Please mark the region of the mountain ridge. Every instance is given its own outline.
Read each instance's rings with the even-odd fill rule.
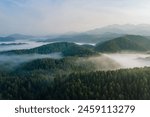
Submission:
[[[126,35],[118,38],[116,38],[112,40],[107,41],[102,43],[97,44],[95,48],[96,51],[105,52],[112,52],[127,51],[146,51],[150,50],[150,40],[145,37],[137,35]]]

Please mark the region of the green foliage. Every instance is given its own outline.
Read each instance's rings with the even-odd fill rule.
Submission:
[[[61,97],[61,99],[108,99],[123,99],[127,100],[138,99],[150,99],[150,90],[149,92],[150,86],[150,71],[149,73],[150,68],[146,68],[140,69],[136,68],[134,69],[130,69],[114,71],[108,71],[104,72],[102,71],[98,72],[82,73],[78,73],[72,74],[63,82],[59,85],[61,87],[57,87],[56,97],[53,98],[58,99]],[[62,94],[59,92],[63,92],[64,95],[60,95]]]
[[[136,99],[150,99],[150,68],[134,68],[136,69],[131,69],[112,71],[108,71],[86,72],[79,72],[73,73],[68,76],[64,75],[58,75],[52,81],[50,78],[43,76],[41,72],[35,72],[33,71],[28,73],[28,72],[21,73],[21,74],[17,72],[9,73],[0,72],[0,98],[3,99],[95,99],[124,99],[126,100],[131,99],[129,100]]]
[[[78,56],[82,57],[85,56],[96,55],[97,53],[90,49],[87,49],[87,47],[80,47],[80,48],[76,46],[72,47],[71,47],[67,49],[62,52],[64,56]]]
[[[69,72],[67,71],[84,71],[82,70],[87,71],[89,69],[90,71],[91,67],[91,65],[89,68],[90,63],[85,65],[84,63],[77,64],[77,62],[79,58],[77,57],[65,57],[67,58],[59,59],[53,59],[47,58],[41,59],[37,59],[27,63],[25,63],[21,65],[20,66],[20,67],[16,69],[16,71],[20,70],[25,71],[23,70],[27,71],[40,70],[48,70],[50,73],[50,71],[53,72],[58,72],[56,71],[61,70],[65,72],[65,71]]]
[[[106,42],[97,44],[95,50],[102,52],[111,52],[126,51],[146,51],[150,50],[150,40],[146,38],[141,36],[131,35],[127,35],[122,37],[116,38],[114,39]]]

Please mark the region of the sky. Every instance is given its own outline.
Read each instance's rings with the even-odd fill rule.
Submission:
[[[18,33],[34,35],[42,35],[57,34],[71,32],[76,32],[85,31],[96,28],[102,27],[107,25],[116,24],[150,24],[150,0],[0,0],[0,35],[5,35],[9,34]]]

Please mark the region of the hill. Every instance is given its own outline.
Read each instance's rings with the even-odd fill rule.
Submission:
[[[15,38],[11,37],[0,37],[0,42],[4,42],[11,41],[17,40]]]
[[[31,49],[16,50],[1,52],[1,54],[35,54],[33,53],[40,54],[48,54],[58,52],[63,52],[61,53],[65,56],[85,56],[97,54],[96,52],[86,46],[78,45],[74,43],[64,42],[60,42],[56,43],[53,43],[45,45]]]
[[[27,39],[34,38],[34,36],[21,34],[14,34],[7,36],[10,37],[17,39]]]
[[[126,35],[118,38],[114,38],[116,39],[111,40],[101,43],[97,44],[95,48],[96,51],[105,52],[112,52],[127,51],[146,51],[150,50],[150,40],[145,37],[136,35]]]
[[[30,39],[34,37],[32,36],[19,34],[13,34],[5,37],[0,37],[0,42],[14,41],[16,40],[23,39]]]

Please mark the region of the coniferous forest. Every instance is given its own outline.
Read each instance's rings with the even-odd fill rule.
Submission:
[[[150,87],[149,82],[150,84],[150,77],[149,79],[150,74],[149,72],[150,68],[146,68],[140,69],[136,68],[134,69],[130,69],[104,72],[104,71],[84,73],[73,73],[68,76],[58,76],[52,80],[45,76],[36,72],[29,73],[27,72],[19,74],[17,73],[1,73],[0,76],[1,77],[0,82],[0,93],[1,99],[150,99],[150,90],[149,92]]]

